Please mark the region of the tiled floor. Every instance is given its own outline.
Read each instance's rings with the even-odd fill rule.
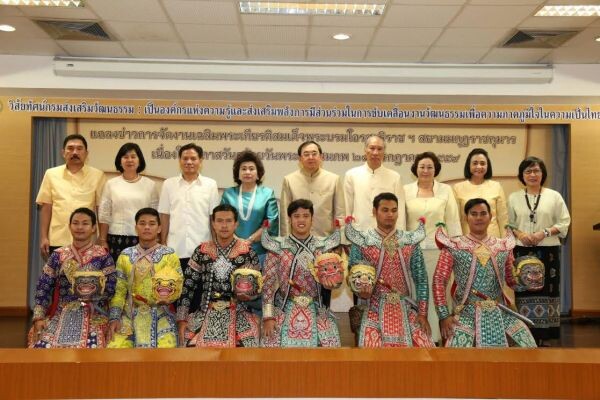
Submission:
[[[579,348],[592,347],[600,347],[600,318],[563,318],[561,326],[561,339],[550,342],[553,347],[575,347]],[[26,346],[26,336],[29,325],[29,319],[24,317],[0,317],[0,348],[21,348]],[[350,330],[348,317],[346,313],[337,313],[340,332],[343,346],[354,347],[354,337]]]

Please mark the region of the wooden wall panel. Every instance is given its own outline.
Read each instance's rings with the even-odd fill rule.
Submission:
[[[572,278],[573,308],[576,313],[583,314],[600,310],[600,283],[599,279],[600,263],[600,231],[593,231],[592,226],[600,221],[600,130],[597,122],[579,122],[571,125],[571,211],[572,223],[571,229],[572,257]]]
[[[29,210],[31,151],[31,116],[27,114],[7,114],[0,103],[0,175],[2,179],[2,190],[0,190],[0,294],[0,307],[25,308],[27,295],[28,259]]]
[[[105,350],[19,350],[0,350],[0,382],[4,398],[45,398],[262,397],[399,397],[494,398],[597,399],[600,394],[600,349],[563,350],[559,349],[500,349],[490,350],[458,349],[231,349]]]

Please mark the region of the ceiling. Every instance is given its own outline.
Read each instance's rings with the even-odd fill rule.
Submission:
[[[432,63],[498,64],[546,63],[591,64],[600,63],[600,43],[594,40],[600,33],[600,17],[534,17],[535,12],[545,4],[600,4],[600,1],[546,0],[388,0],[385,12],[381,17],[240,15],[237,0],[87,0],[85,8],[52,8],[0,6],[0,23],[16,26],[16,32],[0,32],[0,54],[135,58],[271,61]],[[116,41],[93,41],[53,40],[33,19],[98,20]],[[518,29],[581,30],[577,35],[556,49],[503,48],[499,47]],[[352,39],[342,42],[331,39],[332,35],[340,32],[349,33]]]

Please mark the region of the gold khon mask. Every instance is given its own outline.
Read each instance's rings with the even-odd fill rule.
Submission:
[[[172,303],[180,297],[182,289],[183,279],[181,275],[174,270],[167,268],[165,268],[156,273],[152,278],[152,292],[154,299],[157,303],[165,303],[167,304]]]

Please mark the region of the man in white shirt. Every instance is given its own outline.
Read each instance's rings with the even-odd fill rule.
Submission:
[[[405,208],[405,198],[401,178],[397,172],[383,166],[386,145],[384,139],[376,134],[367,138],[365,145],[366,164],[350,169],[346,174],[344,180],[344,191],[346,207],[346,214],[355,217],[354,226],[361,231],[376,227],[376,222],[372,212],[373,199],[380,193],[389,192],[395,194],[398,199],[398,219],[396,225],[396,229],[405,230],[406,225]]]
[[[193,143],[189,143],[179,149],[179,159],[181,175],[166,179],[163,184],[158,208],[161,218],[162,229],[161,234],[161,242],[174,249],[180,260],[181,266],[184,270],[195,248],[201,243],[212,239],[210,225],[210,216],[214,207],[218,205],[220,200],[216,181],[200,175],[200,169],[202,164],[203,148]]]
[[[292,201],[300,199],[310,200],[314,206],[314,214],[312,228],[312,233],[318,236],[325,237],[333,233],[336,219],[343,225],[345,217],[345,210],[342,180],[339,176],[322,168],[323,156],[321,146],[313,141],[308,141],[301,144],[298,149],[300,169],[284,177],[280,200],[280,209],[285,211]],[[280,236],[290,235],[290,222],[286,212],[281,212]]]

